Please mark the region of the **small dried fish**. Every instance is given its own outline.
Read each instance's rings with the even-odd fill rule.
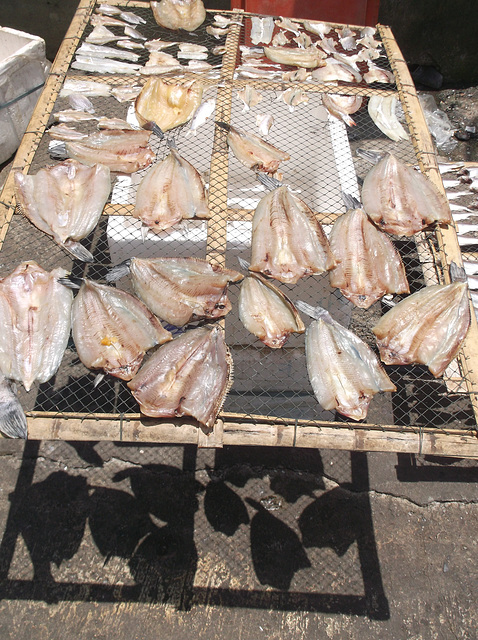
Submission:
[[[211,25],[210,25],[206,27],[206,32],[210,35],[211,35],[217,39],[224,37],[228,34],[229,30],[229,28],[218,28]]]
[[[60,124],[49,127],[46,131],[52,139],[65,141],[70,140],[80,140],[88,137],[88,134],[79,131],[73,128],[69,127],[64,124]]]
[[[139,54],[126,51],[122,51],[112,47],[108,47],[104,45],[98,45],[83,43],[76,51],[77,56],[89,56],[99,58],[117,58],[121,60],[127,60],[133,62],[137,62],[139,58]]]
[[[264,47],[264,53],[267,58],[276,63],[308,68],[315,68],[324,64],[323,60],[327,57],[324,52],[319,50],[315,47],[311,47],[308,49],[295,49],[287,47]]]
[[[149,58],[145,66],[168,66],[174,68],[179,67],[179,62],[174,56],[163,51],[151,51],[149,57]]]
[[[252,28],[251,26],[251,42],[255,45],[261,43],[268,44],[271,42],[272,36],[274,29],[274,23],[273,18],[269,16],[262,18],[254,15],[251,19]]]
[[[328,25],[317,21],[312,21],[303,21],[303,25],[306,30],[320,36],[322,39],[330,32],[332,28]]]
[[[85,42],[92,44],[101,45],[106,44],[110,42],[119,40],[117,35],[116,35],[106,27],[102,25],[97,25],[85,39]]]
[[[273,116],[269,114],[258,114],[256,117],[256,124],[258,128],[261,135],[265,137],[268,135],[271,128],[273,124],[274,120]]]
[[[289,39],[284,31],[280,30],[272,39],[271,45],[276,46],[282,46],[286,45],[290,43]]]
[[[80,122],[98,119],[91,113],[82,111],[74,109],[68,109],[57,112],[53,114],[54,120],[58,122],[65,123]]]
[[[290,82],[304,82],[308,80],[308,79],[312,77],[310,71],[304,68],[299,68],[299,69],[282,73],[282,80]]]
[[[209,63],[208,63],[203,60],[190,59],[187,66],[181,67],[185,70],[195,72],[204,72],[213,70],[215,67]]]
[[[363,100],[361,96],[350,96],[334,94],[324,94],[322,99],[323,104],[331,115],[344,121],[349,126],[355,126],[355,122],[349,115],[359,110],[362,105]]]
[[[249,111],[253,107],[257,105],[262,99],[262,95],[253,87],[247,84],[244,88],[237,92],[237,96],[244,104],[243,113]]]
[[[317,46],[319,46],[327,53],[333,56],[336,52],[337,54],[336,47],[336,43],[334,39],[332,38],[323,38],[319,43],[318,41]]]
[[[68,97],[71,93],[76,93],[91,97],[97,96],[106,97],[110,95],[110,86],[104,82],[78,80],[70,78],[65,79],[65,80],[59,95],[60,98]]]
[[[408,134],[398,120],[396,114],[396,105],[398,101],[395,95],[385,96],[381,96],[377,94],[369,97],[368,108],[368,113],[375,124],[386,136],[395,141],[404,140],[408,140]]]
[[[216,56],[221,56],[225,54],[226,52],[226,47],[224,46],[217,46],[212,49],[212,54]]]
[[[283,30],[292,32],[296,36],[300,36],[300,24],[292,21],[288,18],[281,17],[280,20],[275,20],[275,24],[278,28]]]
[[[142,43],[131,41],[133,40],[129,40],[123,39],[125,40],[120,40],[117,42],[117,46],[121,48],[124,48],[128,50],[136,50],[143,49],[144,45]]]
[[[237,159],[246,166],[256,171],[262,171],[268,173],[275,173],[278,169],[281,162],[290,159],[289,154],[278,149],[258,136],[242,131],[224,123],[216,123],[221,127],[228,131],[227,142]]]
[[[307,49],[308,48],[312,46],[312,41],[310,37],[305,33],[301,33],[300,35],[292,39],[297,43],[297,44],[299,48]]]
[[[216,106],[216,98],[210,98],[201,103],[191,121],[190,127],[186,133],[186,137],[189,135],[197,135],[197,129],[204,124],[209,117],[213,114]]]
[[[312,78],[320,82],[334,82],[338,81],[349,82],[360,82],[362,78],[361,74],[353,70],[351,67],[347,66],[333,58],[328,58],[325,62],[324,66],[312,71]]]
[[[364,36],[359,40],[358,39],[358,44],[362,45],[363,47],[375,49],[379,48],[383,46],[382,42],[378,41],[373,38],[373,36],[366,36],[368,35]]]
[[[124,22],[118,19],[111,16],[100,14],[92,14],[90,19],[90,23],[94,26],[124,26]]]
[[[160,51],[164,49],[172,46],[178,44],[177,42],[165,41],[159,39],[156,39],[145,42],[145,48],[150,51]]]
[[[83,56],[77,55],[75,61],[70,65],[74,69],[103,73],[122,73],[134,75],[138,72],[142,65],[105,58],[97,58],[89,56]]]
[[[119,15],[121,19],[131,24],[146,24],[146,20],[139,16],[131,12],[129,12],[121,11]]]
[[[202,101],[203,85],[199,80],[183,82],[175,82],[167,83],[159,78],[150,78],[145,84],[135,103],[135,110],[137,118],[141,126],[151,121],[156,123],[163,131],[167,131],[189,121],[193,116]]]
[[[71,93],[68,97],[69,103],[73,110],[81,111],[92,114],[95,113],[94,107],[90,100],[85,96],[81,94],[77,93]]]
[[[155,19],[158,24],[168,29],[176,30],[183,29],[191,32],[198,28],[204,21],[206,16],[206,12],[202,0],[160,0],[159,2],[151,1],[151,7]]]
[[[96,9],[97,13],[111,16],[115,15],[119,15],[121,13],[121,9],[115,6],[104,3],[105,4],[100,4]]]
[[[207,55],[208,49],[206,46],[187,42],[182,42],[177,46],[179,46],[179,50],[183,52],[196,53],[206,53]]]
[[[134,86],[127,85],[119,86],[111,88],[111,94],[120,102],[124,102],[134,100],[139,94],[143,86],[138,85]]]
[[[129,38],[131,38],[137,40],[142,40],[146,41],[146,37],[145,37],[136,29],[128,25],[124,27],[124,34]]]
[[[242,26],[242,21],[238,20],[232,20],[231,18],[217,14],[214,17],[215,26],[224,27],[229,26],[235,24],[241,26]]]
[[[295,111],[295,107],[303,103],[308,103],[309,98],[306,92],[296,88],[292,87],[282,92],[280,97],[282,101],[287,104],[291,113]]]
[[[339,38],[340,43],[344,50],[347,51],[351,51],[357,48],[357,44],[355,36],[351,35],[348,36]]]
[[[98,119],[97,125],[98,129],[103,129],[112,130],[116,129],[123,130],[136,130],[133,126],[125,120],[120,118],[110,118],[103,116]]]
[[[368,72],[364,74],[363,79],[369,84],[376,82],[378,83],[382,83],[395,84],[395,79],[393,73],[384,69],[382,69],[373,63],[372,61],[368,61]]]

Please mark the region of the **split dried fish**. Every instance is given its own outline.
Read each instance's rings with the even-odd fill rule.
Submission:
[[[273,124],[274,120],[273,116],[269,114],[258,114],[256,117],[256,124],[262,137],[268,135]]]
[[[76,51],[77,56],[89,56],[97,58],[116,58],[133,62],[137,62],[139,58],[139,55],[132,52],[118,50],[117,48],[109,47],[103,45],[99,45],[83,43]]]
[[[243,113],[248,111],[262,101],[262,96],[253,86],[247,85],[237,92],[237,97],[244,103]]]
[[[208,429],[212,428],[232,382],[232,359],[224,339],[224,331],[218,326],[202,327],[188,331],[158,349],[128,385],[139,404],[143,413],[148,416],[161,418],[187,415],[194,418]]]
[[[214,265],[205,260],[193,258],[167,258],[147,259],[133,258],[112,269],[107,276],[108,281],[116,280],[130,272],[134,291],[154,314],[171,325],[181,327],[192,321],[207,319],[217,319],[226,315],[232,307],[227,295],[227,287],[230,282],[237,282],[243,279],[243,275],[239,272]]]
[[[305,341],[308,376],[318,402],[324,409],[337,412],[356,421],[366,418],[371,400],[375,394],[382,392],[394,392],[396,388],[389,378],[377,357],[367,344],[352,332],[333,319],[327,311],[319,307],[314,308],[299,301],[296,306],[316,319],[307,328]]]
[[[90,20],[90,22],[94,27],[99,26],[125,26],[123,21],[108,15],[98,14],[92,14]]]
[[[370,96],[368,104],[368,112],[373,121],[382,132],[394,141],[407,140],[409,136],[399,121],[396,115],[396,106],[398,101],[395,95],[385,96],[377,95]]]
[[[315,68],[324,64],[324,60],[326,57],[325,53],[314,47],[306,49],[283,47],[264,47],[264,53],[266,57],[274,62],[281,64],[289,65],[308,68]]]
[[[242,26],[242,21],[238,20],[234,20],[229,17],[223,16],[219,14],[215,14],[214,19],[215,25],[222,27],[230,26],[231,25],[235,24],[241,26]]]
[[[24,214],[36,227],[51,237],[79,260],[92,261],[93,257],[78,241],[84,238],[96,227],[111,190],[110,171],[107,166],[96,164],[91,167],[70,159],[51,167],[40,169],[36,175],[25,175],[19,170],[14,171],[14,185],[17,202],[21,207]]]
[[[288,284],[295,284],[301,278],[309,275],[322,273],[333,268],[335,263],[326,235],[310,209],[304,202],[290,193],[285,185],[273,190],[261,199],[254,213],[252,225],[252,253],[250,271],[261,273]]]
[[[145,48],[151,51],[159,51],[172,46],[178,44],[177,42],[165,41],[159,39],[156,39],[145,42]]]
[[[145,84],[135,103],[135,110],[138,121],[142,126],[151,121],[156,123],[164,132],[187,122],[192,118],[202,99],[203,87],[202,83],[198,80],[183,82],[166,82],[159,78],[151,78]]]
[[[131,173],[147,167],[155,160],[155,154],[148,145],[150,131],[136,131],[103,130],[103,131],[91,134],[85,139],[79,142],[66,142],[66,148],[68,156],[90,166],[100,162],[108,167],[112,171],[123,173]]]
[[[251,42],[255,45],[260,43],[269,44],[271,41],[274,28],[274,23],[273,18],[269,16],[263,18],[256,16],[251,16]]]
[[[65,79],[65,80],[59,95],[60,98],[64,98],[73,93],[78,93],[90,97],[95,96],[106,97],[110,95],[110,86],[106,83],[95,81],[90,81],[78,80],[70,78]]]
[[[121,13],[121,9],[115,6],[105,3],[103,3],[96,7],[96,13],[112,16],[114,15],[118,15]]]
[[[135,50],[144,49],[144,45],[141,43],[130,40],[124,39],[125,40],[120,40],[117,42],[117,46],[123,48],[130,50]]]
[[[0,320],[2,328],[0,335],[0,371],[7,379],[20,381],[28,392],[35,381],[42,383],[48,381],[56,372],[61,362],[70,334],[72,294],[58,283],[58,279],[68,273],[60,267],[48,272],[33,261],[27,261],[21,263],[14,271],[0,281]]]
[[[239,316],[246,329],[262,341],[265,345],[275,349],[282,347],[287,340],[291,333],[304,333],[305,327],[297,310],[289,298],[282,293],[279,289],[260,275],[253,274],[245,278],[241,286],[239,298]]]
[[[144,225],[157,232],[169,228],[183,219],[196,218],[206,219],[210,217],[204,184],[199,173],[191,164],[181,157],[173,147],[168,156],[149,170],[138,186],[135,207],[133,215],[141,220]]]
[[[364,209],[378,227],[387,232],[399,236],[411,236],[434,222],[443,223],[450,223],[452,219],[447,201],[427,178],[402,162],[391,154],[386,154],[378,164],[371,169],[365,178],[362,190],[362,200]]]
[[[334,82],[338,81],[349,82],[361,82],[362,78],[361,74],[354,70],[350,67],[332,58],[328,58],[325,62],[325,65],[312,71],[312,78],[320,82]]]
[[[299,48],[307,49],[312,46],[312,41],[310,37],[305,33],[301,33],[300,35],[292,39],[297,43],[297,44]]]
[[[101,369],[110,374],[123,380],[131,380],[140,367],[146,352],[155,345],[164,343],[172,339],[171,333],[163,328],[160,322],[146,306],[134,296],[115,287],[100,284],[91,280],[84,279],[79,286],[79,291],[74,300],[72,308],[72,335],[79,358],[85,366],[91,369]],[[60,280],[67,287],[77,288],[78,285],[67,279]]]
[[[128,25],[127,24],[124,28],[124,34],[129,38],[133,38],[133,39],[146,41],[146,37],[141,34],[137,29]]]
[[[197,135],[197,129],[205,123],[210,116],[214,113],[216,105],[216,98],[210,98],[204,101],[203,101],[195,113],[191,121],[190,127],[186,133],[186,137],[189,135]]]
[[[130,123],[123,119],[119,118],[109,118],[105,116],[98,118],[97,127],[100,129],[115,130],[138,130],[137,128],[133,127]]]
[[[303,21],[303,25],[306,30],[320,36],[322,39],[330,32],[332,28],[328,25],[317,21]]]
[[[143,86],[137,85],[124,85],[111,88],[111,94],[120,102],[124,102],[134,100],[139,94]]]
[[[337,54],[336,47],[336,43],[334,39],[332,38],[323,38],[320,42],[316,43],[323,49],[323,51],[333,56],[336,52]]]
[[[227,142],[237,159],[246,166],[256,171],[262,171],[268,173],[275,173],[278,169],[281,162],[291,159],[289,154],[278,149],[258,136],[253,134],[242,131],[224,123],[216,123],[221,127],[228,131]]]
[[[344,121],[349,126],[355,126],[355,122],[349,115],[359,110],[362,105],[363,100],[361,96],[350,96],[334,94],[324,94],[322,99],[323,104],[331,115]]]
[[[299,68],[299,69],[282,73],[282,80],[290,82],[304,82],[313,76],[307,69],[303,68]]]
[[[454,282],[448,285],[436,285],[428,286],[402,300],[383,316],[372,330],[376,337],[382,361],[388,364],[403,365],[417,363],[426,365],[435,377],[441,376],[460,348],[466,336],[470,323],[470,313],[467,284],[463,282]]]
[[[152,1],[151,6],[155,20],[161,26],[174,30],[183,29],[187,31],[194,31],[205,21],[206,13],[202,0],[160,0],[160,2]]]
[[[329,238],[331,250],[338,265],[329,273],[331,286],[339,288],[342,294],[356,306],[367,309],[386,294],[399,293],[409,293],[409,287],[404,268],[400,255],[389,238],[375,227],[362,209],[358,208],[348,212],[336,219]]]
[[[187,67],[186,65],[181,68],[184,70],[190,72],[198,73],[212,71],[215,67],[209,63],[205,62],[204,60],[190,59],[188,62]]]
[[[108,58],[104,58],[89,56],[77,55],[70,67],[74,69],[102,73],[122,73],[134,75],[141,69],[142,65],[129,62],[125,62]]]
[[[291,113],[294,112],[296,106],[300,104],[309,102],[309,98],[306,92],[296,88],[292,87],[281,93],[281,100],[287,104]]]

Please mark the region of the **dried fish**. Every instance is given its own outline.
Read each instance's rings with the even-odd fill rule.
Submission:
[[[282,80],[290,82],[304,82],[311,78],[311,73],[307,69],[303,68],[299,68],[299,69],[282,73]]]
[[[66,142],[66,148],[69,156],[81,162],[91,166],[99,162],[109,167],[112,172],[131,173],[147,167],[153,162],[155,155],[148,145],[150,131],[132,131],[104,130],[90,135],[85,139],[79,142]]]
[[[133,258],[112,269],[107,276],[108,281],[115,280],[129,272],[132,280],[134,291],[155,315],[170,324],[179,327],[200,319],[216,319],[226,315],[232,307],[227,295],[227,287],[230,282],[237,282],[243,279],[243,275],[239,272],[214,265],[204,260],[193,258],[167,258],[147,259]]]
[[[84,121],[95,120],[98,118],[90,112],[81,111],[76,109],[68,109],[53,113],[53,117],[55,121],[63,123],[82,122]]]
[[[98,14],[92,14],[90,20],[90,22],[94,27],[99,26],[125,26],[123,21],[108,15]]]
[[[0,335],[0,371],[7,379],[20,381],[28,392],[35,381],[42,383],[47,381],[56,373],[65,351],[70,333],[72,294],[58,283],[58,279],[67,273],[63,268],[57,268],[48,273],[34,261],[26,261],[18,265],[15,270],[0,281],[0,320],[2,328]]]
[[[186,137],[189,135],[197,135],[197,129],[204,124],[209,117],[214,113],[216,105],[216,98],[210,98],[201,103],[191,121],[190,127],[186,133]]]
[[[150,65],[159,66],[163,65],[177,69],[181,65],[176,58],[170,54],[166,53],[163,51],[151,51],[149,57],[149,58],[145,66],[152,66]]]
[[[191,164],[181,157],[173,147],[167,158],[155,165],[144,177],[138,187],[133,215],[141,220],[144,225],[157,232],[169,228],[183,219],[192,218],[210,218],[210,213],[208,208],[204,184],[199,173]]]
[[[135,39],[138,40],[146,40],[146,37],[145,37],[136,29],[128,25],[124,27],[124,34],[129,38]]]
[[[336,43],[334,39],[332,38],[323,38],[319,43],[318,41],[317,46],[319,46],[327,53],[333,56],[336,52],[337,54],[336,47]]]
[[[187,42],[182,42],[180,43],[179,44],[179,51],[183,52],[194,53],[208,53],[208,48],[205,46]]]
[[[354,71],[360,73],[360,70],[356,63],[361,60],[359,54],[349,55],[342,54],[338,53],[333,53],[333,58],[345,65],[350,67]]]
[[[181,67],[185,70],[195,72],[204,72],[213,70],[215,67],[209,63],[208,63],[203,60],[191,59],[186,66]]]
[[[18,399],[15,384],[0,374],[0,432],[7,437],[16,438],[21,438],[26,439],[28,435],[27,422],[25,414]]]
[[[71,66],[73,69],[103,73],[122,73],[134,75],[141,69],[141,65],[129,62],[125,62],[108,58],[103,58],[88,56],[77,55]]]
[[[156,39],[145,42],[145,48],[151,51],[159,51],[172,46],[178,44],[177,42],[165,41],[159,39]]]
[[[118,15],[121,13],[121,9],[115,6],[105,3],[103,3],[96,7],[96,12],[100,14],[108,15],[112,16],[113,15]]]
[[[84,238],[96,227],[111,190],[110,171],[107,166],[97,164],[91,167],[70,159],[51,167],[43,168],[35,175],[25,175],[19,170],[14,171],[14,185],[17,202],[21,207],[24,214],[35,226],[55,240],[58,244],[66,249],[79,260],[92,261],[92,256],[78,241]]]
[[[262,69],[251,66],[242,65],[236,68],[238,75],[246,78],[259,79],[273,79],[281,75],[280,72],[269,70]]]
[[[79,358],[85,366],[91,369],[102,369],[107,373],[124,380],[131,380],[138,370],[147,350],[158,344],[162,344],[172,339],[170,332],[165,330],[151,311],[136,297],[115,287],[100,284],[91,280],[84,279],[79,287],[79,291],[74,300],[72,310],[72,335]],[[76,287],[75,283],[67,280],[60,281],[67,287]]]
[[[94,96],[106,97],[110,95],[110,86],[106,83],[95,81],[78,80],[71,78],[66,78],[59,95],[60,98],[68,97],[71,93],[76,93],[91,97]]]
[[[120,40],[117,42],[117,46],[130,50],[135,50],[144,49],[144,45],[141,43],[130,40],[124,39],[125,40]]]
[[[272,39],[271,43],[274,47],[278,46],[282,46],[286,45],[290,43],[289,39],[284,31],[280,30]]]
[[[224,123],[216,123],[221,127],[228,131],[227,142],[237,159],[246,166],[256,171],[262,171],[268,173],[273,173],[277,171],[281,162],[290,159],[289,154],[278,149],[254,134],[242,131]]]
[[[298,308],[316,319],[307,328],[305,343],[308,375],[316,398],[324,409],[338,412],[343,415],[354,420],[361,420],[366,418],[371,400],[376,393],[396,391],[396,387],[391,381],[374,353],[367,344],[352,332],[334,320],[326,310],[319,307],[313,308],[303,303],[297,303]]]
[[[138,15],[131,12],[129,12],[121,11],[119,15],[121,19],[131,24],[146,24],[146,20]]]
[[[210,35],[211,35],[217,39],[221,39],[219,38],[224,37],[228,34],[230,28],[218,28],[211,25],[210,25],[206,27],[206,32]]]
[[[370,96],[368,104],[368,111],[370,116],[378,128],[391,139],[395,141],[404,140],[408,140],[408,134],[398,120],[396,114],[396,106],[398,101],[395,95],[385,96],[377,95]]]
[[[120,102],[124,102],[134,100],[139,94],[143,86],[137,85],[124,85],[111,88],[111,94]]]
[[[251,42],[255,45],[260,43],[269,44],[271,41],[274,28],[274,22],[272,17],[268,16],[263,18],[256,16],[251,16]]]
[[[256,117],[256,124],[259,130],[261,136],[267,136],[273,124],[274,120],[273,116],[269,114],[258,114]]]
[[[375,49],[379,48],[383,46],[382,42],[376,40],[371,36],[366,35],[361,38],[357,42],[364,47],[368,48]]]
[[[395,79],[393,73],[384,69],[382,69],[376,65],[372,61],[368,61],[368,72],[364,74],[363,79],[369,84],[376,82],[382,83],[395,84]]]
[[[336,219],[329,238],[331,249],[337,263],[336,268],[329,272],[331,287],[337,287],[345,297],[358,307],[366,309],[386,294],[397,293],[409,293],[409,288],[403,264],[400,255],[388,237],[374,226],[362,209],[358,208],[348,212]]]
[[[101,25],[97,25],[85,39],[85,42],[98,45],[106,44],[110,42],[119,40],[117,35],[116,35],[110,30],[105,26]]]
[[[46,131],[52,139],[65,141],[68,140],[80,140],[88,137],[88,134],[79,131],[73,128],[69,127],[64,124],[60,124],[49,127]]]
[[[247,85],[237,92],[237,96],[244,104],[243,113],[249,111],[253,107],[257,105],[262,100],[262,96],[253,86]]]
[[[151,7],[155,19],[158,24],[166,28],[174,30],[183,29],[187,31],[194,31],[205,21],[206,13],[202,0],[160,0],[159,2],[151,1]]]
[[[75,110],[83,111],[89,113],[95,113],[94,107],[90,100],[85,96],[81,94],[75,93],[71,93],[68,97],[69,105]]]
[[[303,21],[303,25],[306,30],[320,36],[322,39],[330,32],[332,28],[328,25],[317,21],[312,21]]]
[[[252,227],[252,253],[250,271],[261,273],[288,284],[295,284],[299,279],[308,275],[319,274],[329,270],[336,265],[325,233],[308,206],[301,200],[290,193],[285,185],[272,191],[261,199],[254,213]]]
[[[279,289],[260,275],[254,274],[245,278],[241,286],[239,298],[239,316],[246,329],[261,340],[265,344],[271,348],[281,348],[287,340],[291,333],[304,333],[305,327],[297,310],[289,298],[282,293]]]
[[[417,363],[426,365],[435,377],[441,376],[451,361],[457,354],[466,336],[470,323],[470,312],[467,285],[463,282],[454,282],[448,285],[436,285],[428,286],[402,300],[386,313],[373,328],[382,361],[386,363],[403,365]]]
[[[263,55],[263,48],[261,47],[249,47],[245,45],[240,45],[239,48],[241,55],[246,55],[259,56]]]
[[[133,62],[137,62],[139,58],[139,54],[126,51],[122,51],[112,47],[108,47],[104,45],[99,45],[83,43],[76,51],[77,56],[89,56],[97,58],[117,58],[121,60],[127,60]]]
[[[344,121],[349,126],[355,126],[355,122],[349,115],[359,110],[362,105],[363,100],[361,96],[350,96],[334,94],[324,94],[322,99],[323,104],[331,115]]]
[[[295,107],[302,103],[308,103],[309,99],[307,93],[297,88],[292,87],[282,92],[281,97],[282,101],[286,103],[289,107],[289,111],[292,112],[295,110]]]
[[[99,129],[115,130],[113,129],[122,130],[136,130],[133,126],[125,120],[120,118],[109,118],[104,116],[99,118],[98,119],[97,125]]]
[[[226,52],[226,47],[224,46],[217,46],[212,49],[212,54],[216,56],[221,56],[225,54]]]
[[[312,41],[310,37],[306,34],[305,33],[301,33],[300,35],[292,39],[298,44],[296,45],[301,48],[306,49],[312,46]]]
[[[167,131],[188,121],[192,118],[202,99],[203,87],[202,83],[198,80],[183,82],[172,82],[168,83],[159,78],[151,78],[145,84],[135,103],[135,110],[139,123],[143,126],[150,121],[155,122],[163,131]]]
[[[356,49],[358,45],[357,44],[355,36],[351,35],[347,35],[349,36],[339,38],[340,43],[344,50],[349,51]]]
[[[380,228],[389,233],[400,236],[411,236],[434,222],[450,223],[452,219],[447,201],[427,178],[402,162],[391,154],[386,154],[378,164],[369,171],[365,178],[362,190],[362,200],[365,211]]]
[[[231,18],[217,14],[214,17],[214,21],[216,26],[224,27],[229,26],[235,24],[242,26],[242,21],[238,20],[232,20]]]
[[[311,47],[307,49],[295,49],[287,47],[264,47],[264,53],[267,58],[276,63],[308,68],[315,68],[324,64],[323,60],[326,58],[325,53],[315,47]]]
[[[212,428],[232,382],[232,359],[224,339],[224,331],[218,326],[202,327],[188,331],[158,349],[128,385],[145,415],[155,417],[191,416],[208,429]]]
[[[296,36],[300,36],[300,24],[291,20],[288,18],[281,17],[280,20],[275,20],[275,24],[278,28],[283,30],[292,32]]]
[[[325,62],[324,66],[312,71],[312,78],[320,82],[334,82],[338,81],[349,82],[361,82],[362,78],[361,74],[355,71],[351,68],[338,61],[333,58],[328,58]]]

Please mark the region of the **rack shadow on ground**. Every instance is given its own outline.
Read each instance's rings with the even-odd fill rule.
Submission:
[[[214,468],[208,469],[208,482],[199,482],[196,477],[196,447],[189,445],[183,448],[182,467],[156,463],[122,467],[105,486],[95,486],[84,476],[55,470],[43,480],[34,482],[34,474],[41,443],[27,441],[0,548],[0,598],[13,600],[135,602],[168,603],[183,611],[198,605],[354,614],[382,620],[389,617],[388,602],[383,588],[370,508],[367,454],[351,452],[350,462],[351,482],[325,491],[321,458],[319,451],[236,447],[216,451]],[[199,587],[194,584],[198,563],[197,541],[210,534],[231,540],[241,527],[249,527],[249,554],[256,579],[264,588],[250,589]],[[358,551],[357,573],[364,594],[351,594],[294,590],[291,585],[297,570],[314,571],[309,555],[314,548],[329,548],[340,558],[354,542]],[[111,584],[54,580],[52,566],[72,560],[79,551],[87,529],[105,564],[113,557],[124,560],[134,584]],[[33,570],[33,579],[13,579],[15,548],[20,537],[27,548]],[[94,449],[94,443],[72,443],[80,457],[103,472],[103,460]],[[268,483],[273,497],[258,501],[247,495],[250,479]],[[268,500],[276,499],[294,505],[294,523],[287,522]],[[198,531],[199,516],[209,529]],[[130,492],[124,491],[119,483],[129,482]],[[310,585],[321,585],[313,574]],[[97,572],[101,572],[102,564],[98,563]]]

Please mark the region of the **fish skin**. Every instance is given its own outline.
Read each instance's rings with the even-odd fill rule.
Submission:
[[[84,238],[96,227],[111,190],[110,170],[107,166],[99,164],[89,167],[75,160],[70,159],[51,167],[42,169],[35,175],[25,175],[19,170],[14,171],[14,187],[16,199],[26,217],[38,228],[51,237],[60,245],[81,260],[81,250],[78,241]],[[83,246],[84,251],[90,255]]]
[[[217,123],[228,131],[227,142],[237,159],[246,166],[256,171],[262,171],[268,173],[275,173],[278,169],[281,162],[291,159],[289,154],[278,149],[258,136],[222,123]]]
[[[161,231],[170,227],[184,219],[197,218],[206,219],[211,217],[207,202],[205,187],[199,172],[172,147],[168,156],[149,170],[138,186],[133,216],[141,220],[144,225],[155,231]]]
[[[382,361],[388,364],[405,365],[414,363],[425,364],[435,377],[440,377],[458,352],[467,334],[470,323],[470,313],[467,284],[463,282],[455,282],[449,285],[434,285],[426,287],[402,300],[388,311],[373,328]]]
[[[172,30],[183,29],[190,32],[195,30],[204,22],[206,15],[206,11],[202,0],[160,0],[159,2],[153,1],[150,3],[154,18],[159,25]]]
[[[255,211],[252,224],[252,253],[250,270],[269,276],[288,284],[294,284],[301,278],[308,275],[319,274],[331,269],[335,266],[335,260],[330,249],[327,237],[308,206],[290,193],[286,186],[280,186],[262,198]]]
[[[245,278],[241,286],[239,298],[239,316],[246,329],[262,341],[265,345],[275,349],[282,348],[291,333],[305,333],[305,327],[297,310],[290,299],[274,285],[258,274],[253,273]]]
[[[93,369],[102,369],[107,373],[124,380],[130,380],[139,369],[146,351],[157,344],[161,344],[172,339],[170,332],[164,329],[159,321],[149,309],[136,297],[122,290],[89,280],[84,280],[72,305],[72,335],[80,359],[86,367]]]
[[[194,418],[208,429],[212,428],[232,382],[232,359],[224,339],[224,332],[219,326],[196,328],[185,332],[171,342],[159,348],[143,366],[138,373],[128,384],[143,413],[148,416],[162,418],[188,415]]]
[[[48,273],[34,261],[27,261],[21,263],[13,272],[0,281],[0,321],[2,328],[0,335],[0,370],[5,377],[22,383],[28,392],[35,381],[46,382],[56,373],[67,345],[70,330],[72,294],[56,281],[68,273],[63,269],[57,268]]]
[[[0,432],[7,437],[16,438],[21,438],[26,439],[28,434],[26,417],[18,398],[16,391],[16,385],[4,377],[0,373]]]
[[[137,118],[141,126],[151,121],[156,123],[163,131],[167,131],[189,121],[194,115],[202,100],[203,84],[198,80],[180,83],[176,82],[168,83],[159,78],[149,78],[135,101],[135,110]]]
[[[375,227],[361,208],[350,211],[336,219],[329,238],[331,250],[337,262],[337,266],[329,272],[331,286],[339,288],[342,294],[356,306],[366,309],[386,294],[397,293],[409,293],[409,287],[404,268],[400,255],[389,238]]]
[[[237,282],[244,277],[241,273],[211,264],[205,260],[193,258],[166,258],[148,259],[132,258],[130,264],[130,272],[135,292],[153,313],[171,325],[180,327],[193,320],[204,319],[215,319],[225,316],[231,309],[231,304],[227,296],[227,287],[229,282]]]
[[[364,210],[380,229],[396,236],[411,236],[435,222],[448,224],[452,222],[449,205],[446,200],[426,177],[400,161],[391,154],[386,154],[368,173],[365,178],[362,189],[362,200]]]
[[[307,329],[305,341],[307,368],[309,377],[315,396],[322,407],[327,410],[335,410],[345,416],[354,420],[361,420],[366,418],[370,402],[375,394],[384,391],[396,391],[396,387],[391,381],[374,353],[366,343],[353,333],[334,320],[327,311],[316,308],[316,318]]]

